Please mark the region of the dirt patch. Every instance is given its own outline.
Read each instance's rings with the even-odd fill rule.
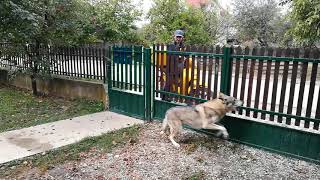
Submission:
[[[128,143],[124,146],[107,153],[99,153],[92,156],[85,156],[79,161],[75,161],[69,162],[52,167],[44,173],[40,173],[37,169],[33,168],[26,170],[18,175],[18,179],[123,179],[318,179],[320,176],[320,166],[312,163],[299,160],[234,143],[211,137],[188,130],[184,130],[184,133],[178,138],[183,148],[177,149],[172,145],[168,139],[160,135],[160,124],[157,122],[147,124],[142,128],[137,140]]]

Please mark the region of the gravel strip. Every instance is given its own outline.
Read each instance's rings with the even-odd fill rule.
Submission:
[[[43,174],[34,169],[23,174],[19,178],[26,179],[97,179],[101,180],[106,179],[191,179],[279,179],[313,179],[315,180],[320,178],[320,165],[272,153],[261,150],[211,137],[188,130],[184,130],[182,135],[179,138],[182,147],[179,149],[174,148],[170,141],[166,138],[160,135],[160,128],[161,124],[158,122],[144,124],[137,143],[128,143],[124,147],[115,149],[109,153],[100,153],[92,157],[88,157],[79,162],[71,162],[54,167]]]

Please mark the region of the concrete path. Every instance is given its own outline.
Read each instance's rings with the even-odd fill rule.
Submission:
[[[63,146],[74,143],[86,137],[92,136],[96,136],[118,129],[131,126],[135,124],[142,124],[144,121],[133,118],[111,112],[106,111],[87,115],[65,120],[49,123],[27,128],[16,130],[0,133],[0,164],[32,155]]]

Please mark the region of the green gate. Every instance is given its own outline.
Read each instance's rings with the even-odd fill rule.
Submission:
[[[109,50],[110,54],[111,61],[108,61],[108,86],[109,106],[110,110],[131,116],[143,119],[150,119],[150,104],[147,103],[151,101],[150,95],[151,96],[150,86],[151,82],[151,75],[147,75],[151,73],[151,69],[147,70],[146,66],[150,66],[150,49],[139,46],[129,46],[123,47],[114,46]]]

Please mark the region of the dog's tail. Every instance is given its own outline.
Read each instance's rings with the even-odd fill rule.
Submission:
[[[162,132],[161,130],[160,134],[164,134],[168,126],[167,115],[166,115],[163,121],[162,126]]]

